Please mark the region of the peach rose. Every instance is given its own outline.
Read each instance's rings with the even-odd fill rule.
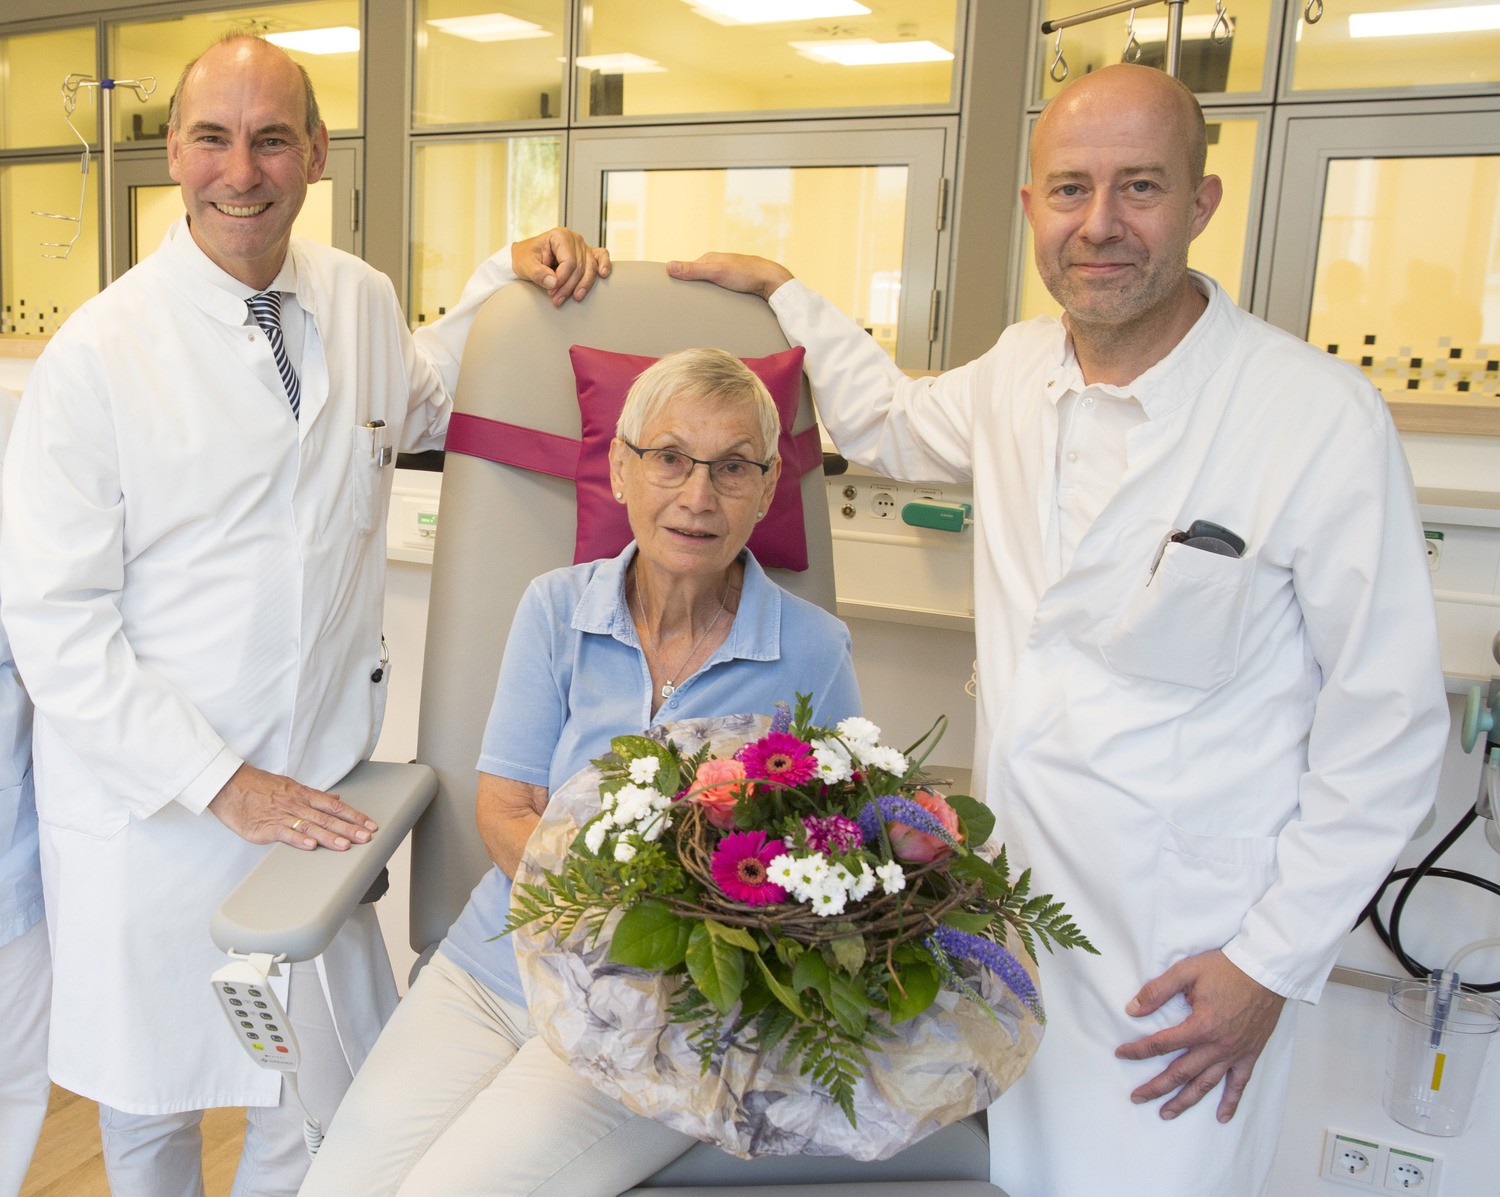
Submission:
[[[952,853],[951,847],[939,837],[916,830],[902,823],[894,821],[887,827],[893,853],[898,859],[915,864],[923,864],[944,858]],[[926,789],[918,789],[911,797],[912,801],[932,815],[955,840],[961,841],[957,814],[940,793]]]
[[[745,781],[746,771],[742,763],[731,758],[709,758],[698,768],[689,799],[704,807],[707,818],[716,828],[732,829],[734,807],[741,794],[748,796],[754,789],[754,784]]]

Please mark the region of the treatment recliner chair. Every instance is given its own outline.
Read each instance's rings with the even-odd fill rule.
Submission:
[[[295,960],[315,955],[367,889],[413,822],[410,942],[415,950],[430,956],[490,863],[475,828],[476,759],[512,614],[532,578],[573,561],[576,507],[573,481],[453,451],[462,438],[449,434],[425,651],[417,765],[362,764],[337,788],[343,799],[373,815],[382,827],[370,844],[344,853],[304,853],[279,844],[215,914],[211,933],[224,950],[282,953]],[[655,357],[680,348],[715,345],[750,358],[788,348],[775,320],[763,302],[703,284],[672,281],[661,264],[621,262],[584,302],[555,310],[535,287],[508,286],[484,306],[467,341],[459,383],[455,432],[489,419],[577,439],[581,423],[568,348],[573,345]],[[636,1197],[683,1197],[692,1192],[724,1197],[813,1197],[1005,1197],[988,1179],[989,1153],[981,1115],[950,1126],[889,1160],[869,1164],[830,1158],[780,1157],[743,1161],[701,1144],[630,1192]],[[801,478],[809,567],[805,572],[771,571],[777,583],[831,611],[835,606],[832,554],[822,471],[814,468]],[[812,427],[813,414],[805,380],[795,429]]]

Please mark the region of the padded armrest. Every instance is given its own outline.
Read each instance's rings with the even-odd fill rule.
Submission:
[[[321,953],[357,905],[437,791],[437,774],[427,765],[363,761],[330,790],[348,804],[372,817],[380,827],[368,843],[353,845],[344,853],[321,849],[310,852],[281,843],[273,845],[258,864],[226,898],[210,919],[210,933],[215,944],[224,951],[284,953],[291,962],[311,959]]]

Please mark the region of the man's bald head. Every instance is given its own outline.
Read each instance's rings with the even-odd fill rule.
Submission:
[[[1085,121],[1126,109],[1142,110],[1176,131],[1173,140],[1184,152],[1190,181],[1195,187],[1205,176],[1207,148],[1206,125],[1202,109],[1192,91],[1179,80],[1155,68],[1131,64],[1115,64],[1083,76],[1066,86],[1050,101],[1037,121],[1032,137],[1031,160],[1034,172],[1038,146],[1049,134],[1050,126],[1061,121]]]

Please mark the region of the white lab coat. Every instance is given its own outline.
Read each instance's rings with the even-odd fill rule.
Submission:
[[[35,752],[44,880],[56,962],[50,1064],[57,1083],[126,1112],[150,1114],[218,1106],[276,1104],[281,1080],[242,1056],[206,984],[223,957],[208,938],[208,915],[265,851],[235,836],[203,808],[240,761],[326,789],[375,746],[390,673],[380,672],[386,512],[394,466],[376,459],[370,422],[384,419],[391,449],[441,445],[466,330],[483,298],[514,277],[505,254],[482,265],[451,317],[411,337],[389,280],[354,257],[294,238],[288,260],[302,312],[301,422],[293,419],[263,336],[249,320],[238,286],[206,261],[179,221],[158,251],[72,315],[39,359],[26,389],[5,481],[6,517],[0,555],[4,618],[37,709]],[[358,1066],[395,999],[383,945],[345,930],[321,961],[333,1011],[351,1066]]]
[[[1033,866],[1036,887],[1060,895],[1103,955],[1066,952],[1040,961],[1049,1028],[1034,1066],[991,1110],[994,1181],[1019,1197],[1085,1197],[1144,1190],[1160,1197],[1234,1197],[1259,1192],[1276,1146],[1292,1038],[1288,1015],[1262,1057],[1237,1118],[1225,1128],[1214,1120],[1217,1092],[1170,1124],[1127,1098],[1165,1063],[1116,1061],[1112,1049],[1186,1017],[1180,997],[1152,1017],[1132,1020],[1122,1010],[1141,984],[1184,957],[1217,948],[1257,981],[1290,998],[1315,1001],[1345,934],[1432,799],[1448,723],[1422,532],[1400,446],[1381,398],[1356,372],[1243,312],[1210,280],[1196,275],[1210,306],[1174,352],[1129,386],[1149,417],[1127,435],[1127,472],[1065,566],[1055,548],[1057,397],[1080,379],[1061,324],[1049,318],[1011,327],[985,356],[936,379],[909,381],[838,312],[795,282],[778,289],[771,304],[791,340],[803,344],[819,411],[842,454],[898,479],[972,482],[975,499],[975,592],[979,695],[975,779],[1018,866]],[[1150,573],[1166,535],[1200,518],[1222,524],[1248,542],[1242,560],[1171,544]]]

